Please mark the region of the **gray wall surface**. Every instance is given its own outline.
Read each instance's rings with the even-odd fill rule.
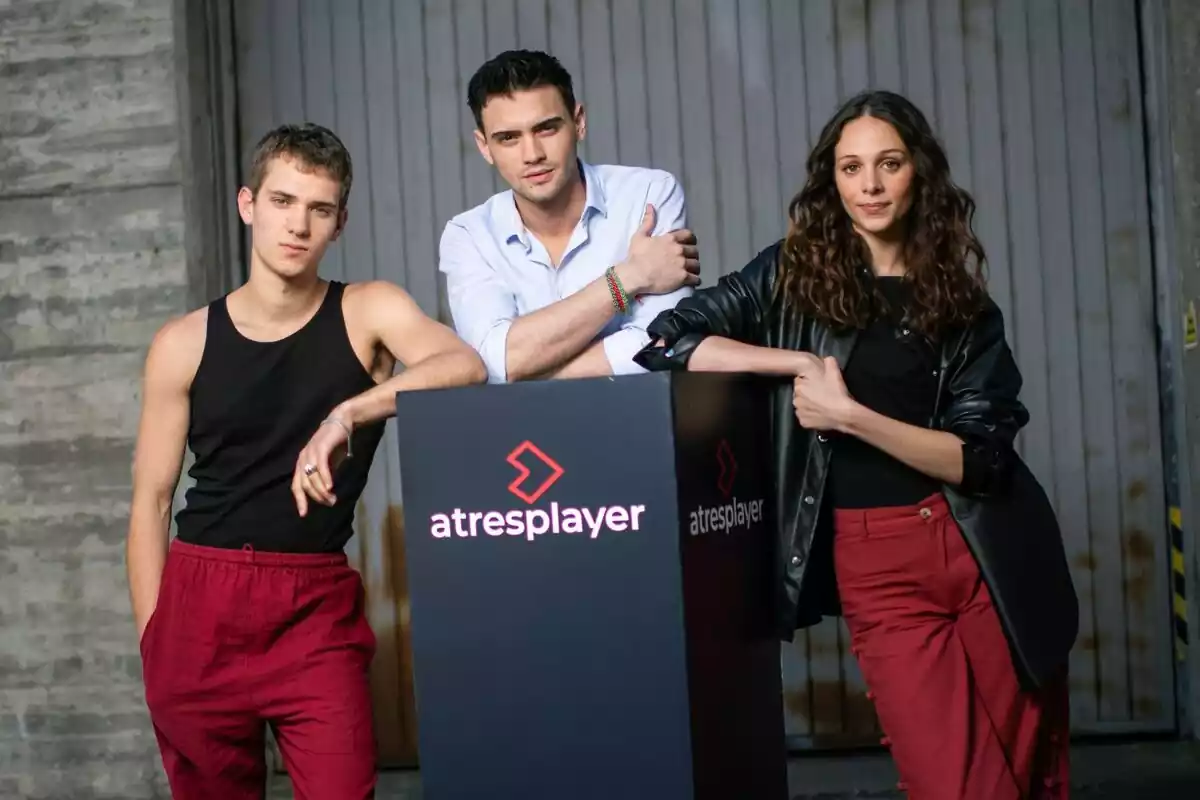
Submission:
[[[139,408],[139,380],[144,351],[156,327],[187,304],[170,0],[129,0],[116,2],[44,1],[0,4],[0,798],[168,797],[142,693],[140,659],[129,608],[124,562],[132,445]]]
[[[1184,0],[1142,0],[1153,13],[1148,15],[1146,37],[1161,43],[1147,59],[1147,69],[1161,78],[1149,100],[1151,130],[1158,137],[1152,141],[1152,178],[1155,188],[1156,212],[1161,223],[1156,250],[1160,263],[1160,306],[1163,310],[1164,372],[1171,383],[1172,417],[1167,421],[1178,440],[1173,468],[1182,523],[1172,555],[1173,604],[1177,676],[1184,726],[1200,739],[1200,660],[1195,640],[1200,621],[1200,551],[1196,520],[1200,510],[1200,341],[1189,346],[1186,337],[1188,309],[1200,310],[1200,137],[1200,4]]]

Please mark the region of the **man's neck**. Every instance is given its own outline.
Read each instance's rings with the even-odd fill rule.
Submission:
[[[581,172],[577,168],[574,178],[565,190],[557,197],[544,204],[534,204],[513,193],[518,212],[525,227],[531,234],[540,239],[556,239],[570,236],[582,215],[586,203],[587,189]]]
[[[310,315],[314,302],[325,291],[324,284],[315,271],[291,278],[283,278],[252,260],[249,279],[237,292],[243,298],[242,309],[264,324],[285,324]]]

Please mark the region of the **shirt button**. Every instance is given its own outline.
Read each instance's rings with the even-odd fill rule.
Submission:
[[[803,558],[799,555],[794,555],[790,560],[792,566],[800,566],[803,562]]]
[[[814,504],[815,500],[813,496],[810,495],[803,498],[803,502],[808,505]]]
[[[817,436],[818,441],[823,443],[828,441],[827,437],[822,433],[818,433]]]

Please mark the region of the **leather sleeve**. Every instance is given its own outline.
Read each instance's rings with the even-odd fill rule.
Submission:
[[[764,318],[771,303],[780,242],[762,251],[739,271],[722,276],[714,287],[699,290],[670,309],[659,314],[647,328],[651,342],[634,357],[634,361],[648,371],[686,370],[691,354],[707,336],[718,336],[752,344],[761,344]]]
[[[1005,337],[1003,314],[990,299],[985,310],[966,335],[966,341],[955,361],[947,367],[951,371],[947,384],[950,396],[937,426],[963,439],[963,478],[958,490],[965,495],[987,497],[1002,493],[1008,485],[1015,456],[1013,445],[1016,435],[1029,421],[1028,411],[1018,399],[1023,380]]]

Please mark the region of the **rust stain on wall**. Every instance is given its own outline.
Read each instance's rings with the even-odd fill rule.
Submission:
[[[873,701],[868,698],[865,691],[847,691],[844,698],[844,716],[845,726],[848,734],[874,737],[879,729],[879,724]]]
[[[809,688],[788,690],[784,694],[784,704],[789,717],[805,722],[798,734],[811,736],[815,747],[853,747],[878,744],[880,729],[873,702],[863,691],[855,690],[848,691],[840,681],[812,681]]]
[[[355,517],[356,533],[359,538],[359,562],[356,566],[363,576],[368,604],[368,616],[372,617],[372,609],[380,607],[379,600],[395,605],[396,623],[371,619],[377,642],[376,653],[371,665],[370,677],[379,766],[383,768],[410,767],[417,765],[414,692],[412,686],[411,653],[407,632],[407,590],[404,560],[402,512],[398,506],[388,506],[377,537],[366,530],[367,512],[361,501]],[[372,564],[378,564],[380,569],[372,569]]]
[[[410,612],[404,539],[403,511],[401,506],[390,504],[384,517],[381,534],[383,544],[385,572],[392,590],[390,595],[394,601],[396,622],[394,627],[396,661],[393,682],[397,696],[399,713],[399,748],[396,754],[395,765],[415,766],[417,762],[417,727],[410,630]]]
[[[1094,555],[1090,552],[1085,551],[1076,554],[1071,560],[1071,566],[1079,570],[1092,571],[1096,570],[1096,561]]]
[[[1146,610],[1152,585],[1151,577],[1154,552],[1153,543],[1145,532],[1139,529],[1131,529],[1124,538],[1126,557],[1128,566],[1126,584],[1127,596],[1137,611],[1142,612]]]
[[[785,708],[789,716],[809,722],[811,713],[808,692],[801,690],[786,690],[783,697]]]
[[[1160,715],[1161,711],[1161,704],[1157,698],[1150,696],[1141,696],[1136,699],[1134,703],[1134,717],[1156,717]]]
[[[1153,544],[1146,532],[1139,529],[1131,529],[1126,536],[1126,548],[1130,561],[1145,563],[1153,560],[1154,552]]]

